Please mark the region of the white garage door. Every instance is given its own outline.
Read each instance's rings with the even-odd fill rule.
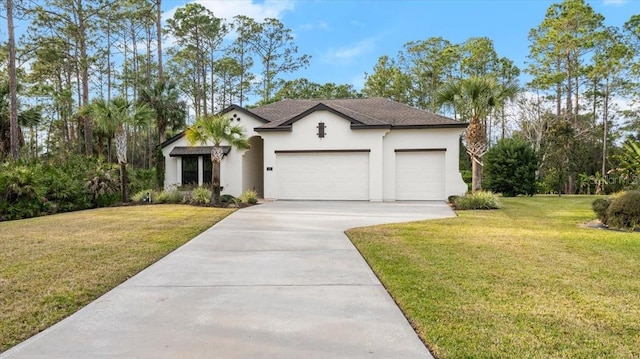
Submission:
[[[369,151],[349,152],[283,152],[276,152],[276,166],[278,185],[278,199],[304,200],[369,200]]]
[[[446,199],[445,190],[445,151],[396,151],[396,200],[442,200]]]

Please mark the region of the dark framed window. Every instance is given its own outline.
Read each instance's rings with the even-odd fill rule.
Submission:
[[[198,157],[182,157],[182,185],[198,185]]]
[[[203,156],[203,184],[211,184],[212,172],[212,166],[211,157],[209,156]]]

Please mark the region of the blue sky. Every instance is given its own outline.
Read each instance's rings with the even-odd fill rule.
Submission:
[[[380,0],[299,0],[265,0],[261,1],[237,0],[198,0],[212,11],[216,16],[229,19],[236,14],[243,14],[259,20],[265,17],[279,18],[294,34],[300,52],[312,55],[309,68],[285,76],[289,79],[303,77],[315,82],[349,83],[360,89],[363,85],[365,72],[371,72],[379,57],[383,55],[394,57],[406,42],[440,36],[454,43],[460,43],[471,37],[485,36],[491,38],[499,55],[508,57],[524,70],[529,44],[527,38],[529,30],[540,24],[548,7],[558,1],[536,0],[423,0],[402,1]],[[633,14],[640,14],[640,0],[587,0],[591,6],[605,17],[606,25],[622,26]],[[170,16],[177,6],[184,5],[186,1],[163,0],[165,16]]]

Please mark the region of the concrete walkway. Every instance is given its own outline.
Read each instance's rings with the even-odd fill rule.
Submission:
[[[406,203],[334,202],[278,202],[268,203],[237,211],[174,252],[56,325],[2,354],[0,358],[402,358],[432,358],[389,295],[343,232],[349,228],[385,223],[447,217],[455,215],[445,203],[429,202]]]

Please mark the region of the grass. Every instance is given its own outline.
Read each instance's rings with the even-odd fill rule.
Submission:
[[[0,223],[0,353],[66,317],[183,244],[232,212],[231,210],[179,205],[155,205],[106,208]]]
[[[458,218],[361,228],[348,231],[348,235],[372,267],[436,358],[606,358],[640,358],[640,233],[621,232],[581,228],[576,225],[596,217],[590,209],[594,196],[536,197],[531,198],[502,198],[503,209],[492,211],[459,211]]]

